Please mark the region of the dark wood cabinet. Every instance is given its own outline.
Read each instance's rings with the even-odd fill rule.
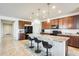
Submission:
[[[55,21],[54,20],[50,20],[51,25],[55,25]]]
[[[75,36],[63,35],[59,35],[57,36],[69,37],[70,39],[68,41],[68,46],[73,46],[71,47],[79,48],[79,36]]]
[[[52,25],[59,25],[59,29],[79,29],[79,15],[74,15],[76,16],[70,16],[61,18],[50,20],[50,22],[49,23],[45,21],[43,22],[42,23],[42,28],[45,29],[49,29],[50,28],[51,30]]]
[[[59,24],[59,20],[57,19],[53,19],[55,20],[50,20],[50,22],[49,22],[46,21],[42,22],[42,29],[51,29],[53,25],[58,25]]]
[[[24,34],[25,30],[24,32],[25,27],[25,23],[27,25],[31,25],[31,22],[27,21],[19,21],[19,27],[20,31],[19,36],[19,40],[24,40],[25,38],[25,32]]]
[[[59,24],[59,20],[57,19],[52,19],[54,20],[50,20],[50,25],[58,25]]]
[[[19,21],[19,29],[24,29],[25,25],[25,24],[30,25],[31,25],[31,22],[27,21]]]
[[[79,36],[70,36],[70,39],[68,41],[68,45],[74,47],[79,48]]]
[[[73,16],[68,16],[70,17],[65,17],[64,20],[64,24],[66,29],[73,29],[74,28],[73,23],[74,25],[74,20]]]
[[[62,29],[75,29],[75,23],[74,19],[75,21],[74,16],[70,16],[68,17],[60,18],[59,21],[59,28]]]
[[[60,18],[59,21],[59,28],[62,29],[63,27],[63,22],[64,22],[63,18]]]
[[[50,29],[51,27],[51,23],[46,21],[44,22],[42,22],[42,28],[45,29]]]
[[[51,26],[54,25],[59,25],[59,29],[79,29],[79,15],[74,15],[76,16],[70,16],[56,19],[51,20],[50,23],[43,22],[42,25],[43,27],[41,28],[46,29],[51,29]],[[79,48],[79,36],[75,36],[63,35],[59,35],[62,36],[70,37],[70,39],[68,41],[68,45],[71,46],[78,48]]]
[[[25,40],[25,34],[24,33],[20,33],[19,36],[19,40]]]
[[[75,26],[74,27],[78,29],[79,29],[79,15],[75,15],[77,16],[74,16],[75,21],[73,22],[75,22]]]

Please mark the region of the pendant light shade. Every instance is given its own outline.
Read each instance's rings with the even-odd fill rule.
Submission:
[[[47,3],[48,10],[47,17],[48,15],[47,22],[49,23],[50,22],[49,15],[50,15],[49,11],[50,3]]]

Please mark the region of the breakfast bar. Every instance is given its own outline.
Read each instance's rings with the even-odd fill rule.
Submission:
[[[67,40],[70,38],[68,37],[55,36],[51,35],[39,34],[30,34],[28,35],[32,38],[36,37],[40,40],[42,40],[47,41],[50,45],[51,43],[52,47],[50,51],[51,51],[52,56],[66,56],[68,51],[67,46]],[[41,42],[40,44],[40,49],[45,51],[44,47],[43,49]],[[36,45],[35,42],[34,45]]]

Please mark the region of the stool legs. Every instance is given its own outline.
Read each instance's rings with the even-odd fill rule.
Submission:
[[[28,48],[34,48],[33,43],[32,45],[32,40],[31,42],[31,46]]]
[[[40,50],[39,49],[39,43],[37,43],[37,50],[35,50],[35,53],[40,53],[42,51]]]
[[[46,56],[48,56],[48,49],[47,47]]]

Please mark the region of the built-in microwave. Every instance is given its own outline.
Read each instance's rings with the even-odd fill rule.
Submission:
[[[59,29],[59,25],[53,25],[52,24],[51,29]]]

